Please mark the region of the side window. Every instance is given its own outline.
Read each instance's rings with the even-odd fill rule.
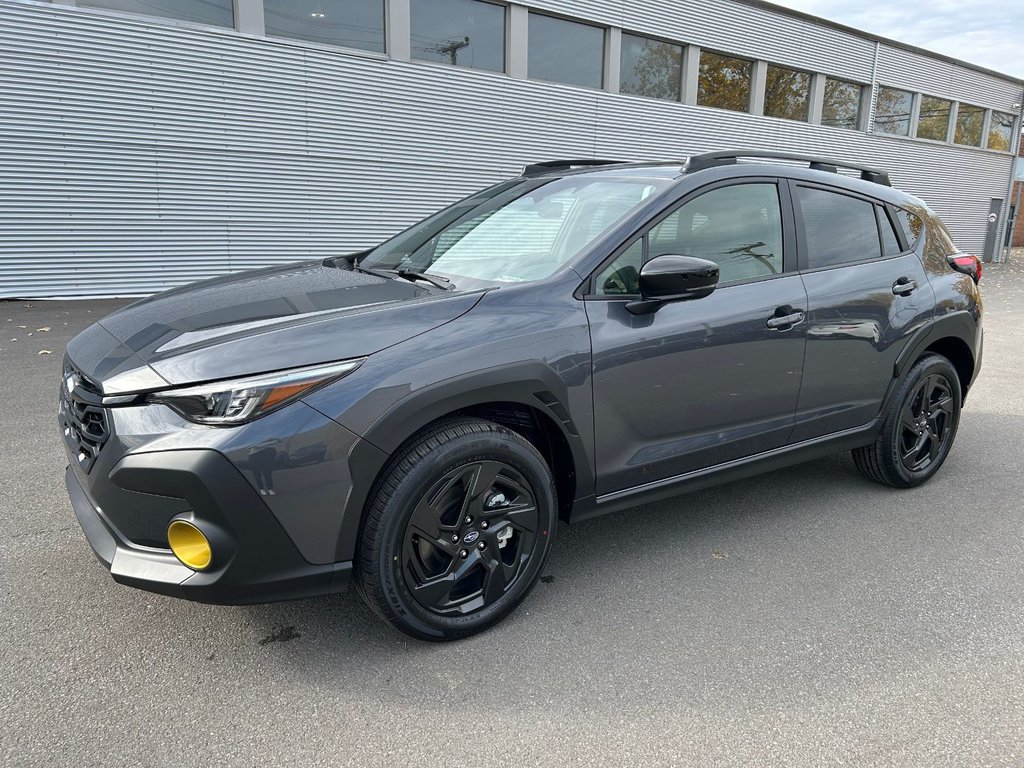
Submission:
[[[881,254],[878,225],[873,204],[864,200],[815,188],[797,187],[797,195],[804,225],[807,250],[808,267],[812,269],[835,266],[851,262],[880,258]]]
[[[919,217],[903,209],[896,209],[896,217],[899,224],[903,230],[911,249],[915,251],[923,231],[923,222]]]
[[[640,237],[635,241],[598,274],[595,285],[595,294],[606,296],[635,295],[639,293],[639,272],[643,262],[644,238]]]
[[[890,219],[885,209],[881,206],[876,206],[876,212],[881,235],[882,247],[883,255],[887,257],[897,255],[902,252],[899,241]]]
[[[777,185],[759,182],[726,186],[705,193],[683,205],[652,228],[648,235],[648,258],[666,254],[693,256],[716,262],[720,268],[720,284],[779,274],[783,271],[783,241],[780,206]]]

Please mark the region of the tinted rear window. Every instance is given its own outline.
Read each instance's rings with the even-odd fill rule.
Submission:
[[[803,220],[807,250],[808,268],[812,269],[839,265],[847,263],[880,258],[881,254],[878,227],[875,214],[875,205],[864,200],[815,188],[798,187],[798,199]]]
[[[898,237],[886,211],[882,206],[876,206],[876,210],[878,217],[878,221],[881,234],[882,247],[884,256],[891,256],[899,254],[901,250]]]

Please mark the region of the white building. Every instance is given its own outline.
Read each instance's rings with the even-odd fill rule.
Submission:
[[[530,0],[510,4],[467,0],[0,0],[0,297],[139,295],[225,272],[360,249],[479,187],[520,172],[525,162],[557,158],[682,159],[693,152],[736,147],[808,152],[887,167],[895,185],[927,200],[942,216],[965,250],[993,256],[1003,236],[1024,81],[755,0]]]

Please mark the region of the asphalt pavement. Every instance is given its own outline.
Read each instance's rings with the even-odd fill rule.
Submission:
[[[557,766],[1024,766],[1024,474],[1024,265],[988,265],[983,282],[987,327],[983,374],[968,399],[956,443],[943,470],[923,488],[897,492],[862,480],[845,454],[561,529],[542,581],[513,617],[483,635],[442,646],[409,640],[376,620],[355,594],[267,606],[221,607],[190,604],[117,585],[95,559],[77,525],[63,487],[64,456],[54,422],[62,348],[71,337],[120,302],[0,302],[0,765],[5,766]]]

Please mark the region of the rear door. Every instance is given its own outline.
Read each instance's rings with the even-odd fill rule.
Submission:
[[[821,185],[790,181],[797,222],[801,273],[808,296],[807,340],[803,379],[792,442],[796,442],[868,424],[876,415],[893,376],[894,362],[912,334],[933,317],[934,295],[919,256],[892,219],[894,212],[879,201],[844,190]]]

